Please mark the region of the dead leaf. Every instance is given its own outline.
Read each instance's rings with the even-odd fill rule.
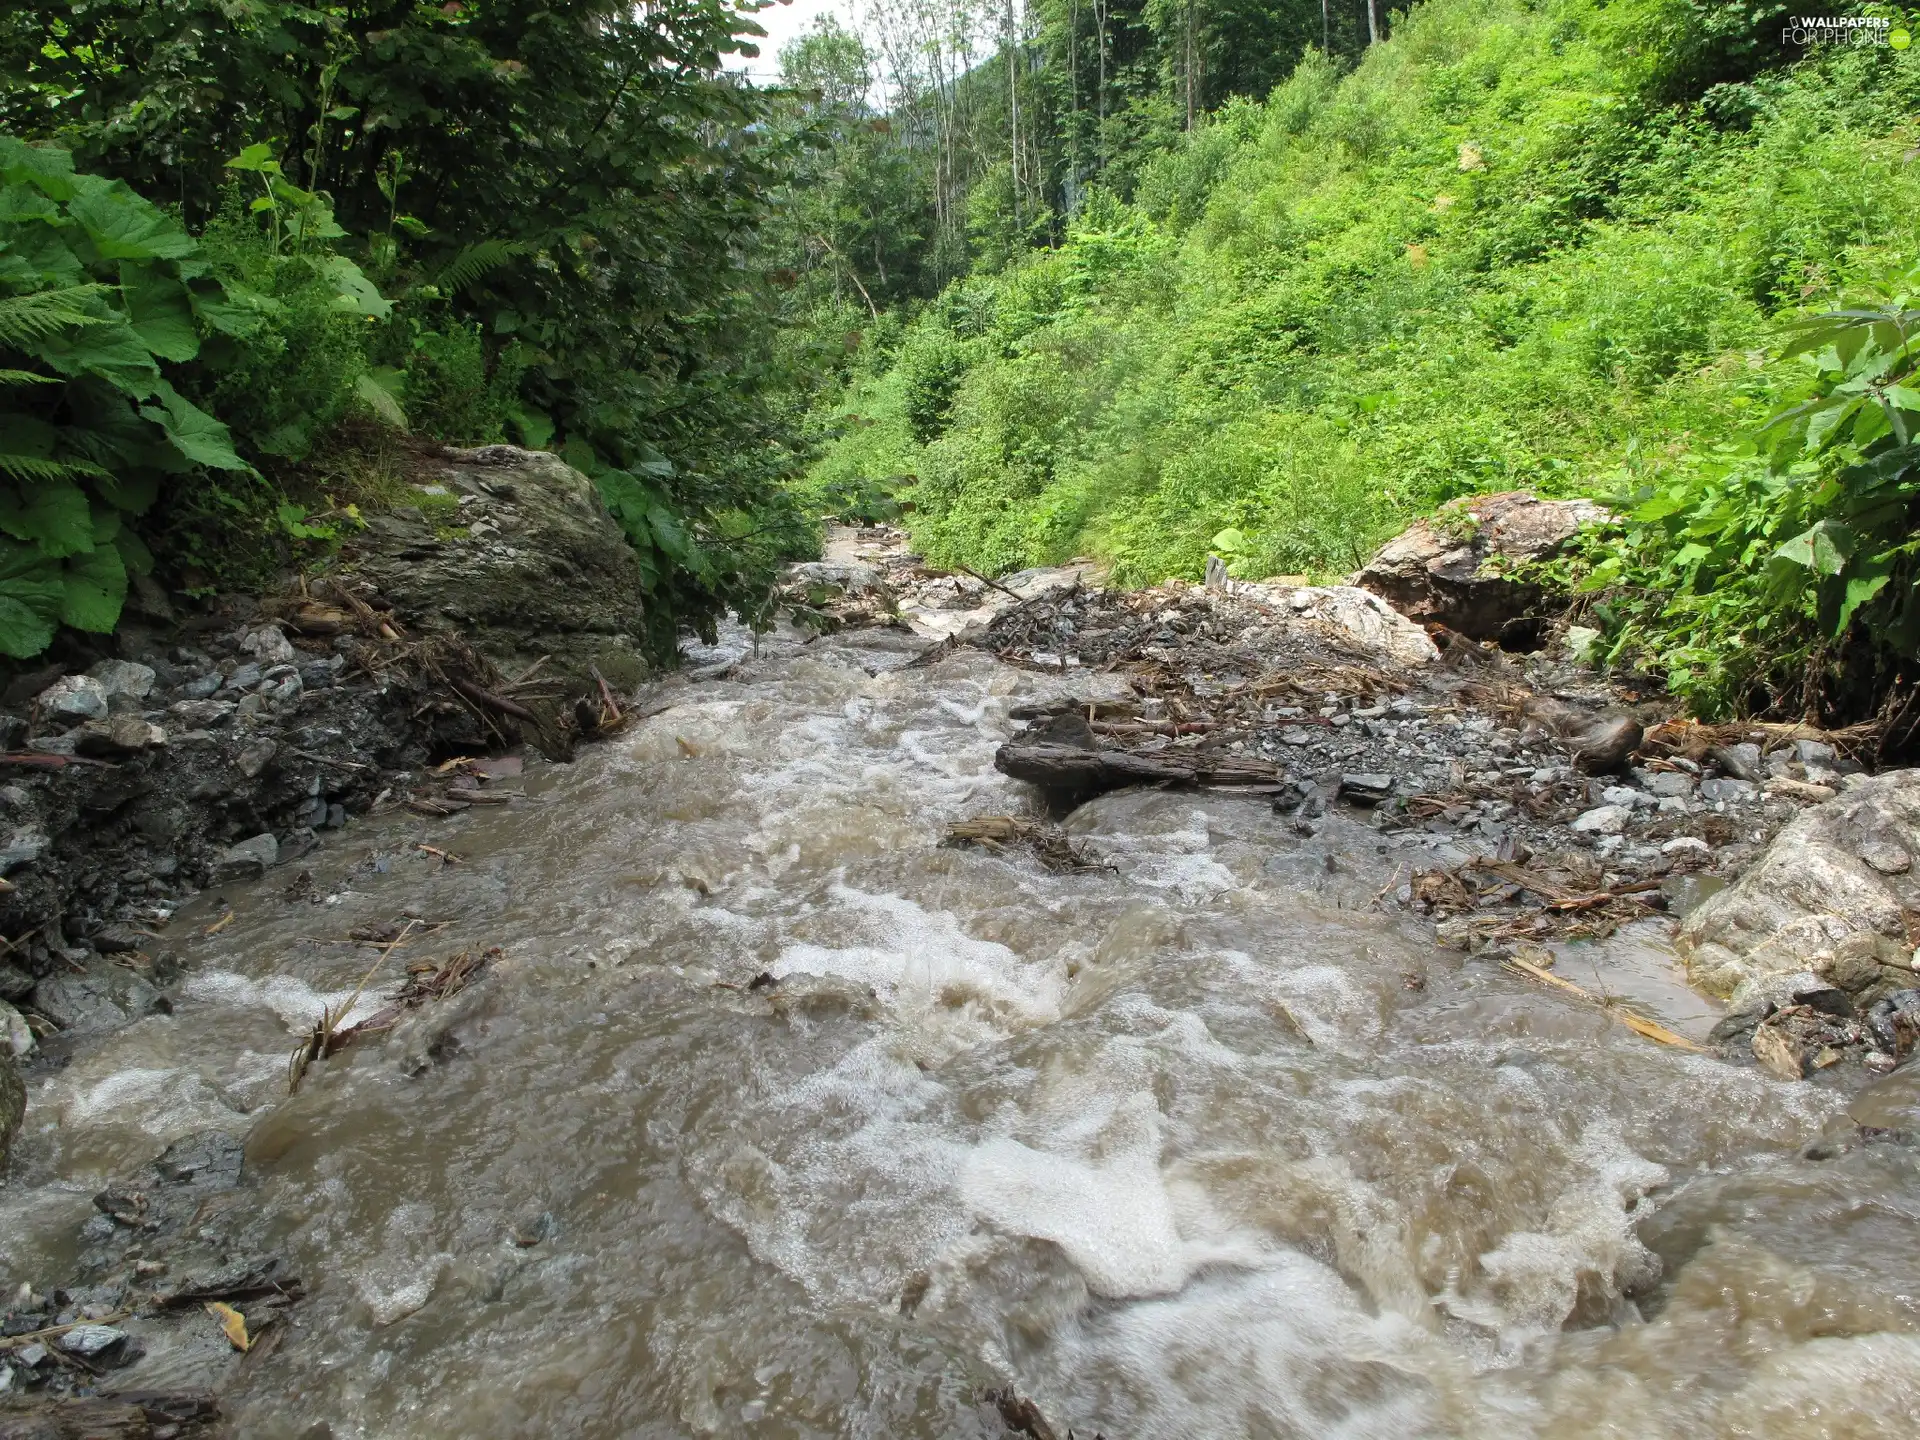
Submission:
[[[244,1316],[237,1310],[222,1302],[207,1302],[203,1308],[218,1321],[224,1334],[235,1349],[244,1353],[251,1348],[252,1342],[249,1336]]]

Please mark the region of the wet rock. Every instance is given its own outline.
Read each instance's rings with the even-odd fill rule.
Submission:
[[[111,1366],[123,1362],[128,1340],[126,1332],[108,1325],[94,1324],[82,1324],[70,1329],[58,1338],[59,1347],[68,1353]]]
[[[219,858],[215,869],[222,878],[233,879],[256,878],[279,861],[279,845],[272,833],[263,833],[229,847]]]
[[[1876,839],[1911,851],[1920,844],[1920,772],[1900,770],[1858,780],[1849,791],[1794,818],[1739,881],[1706,901],[1683,920],[1677,939],[1694,981],[1712,993],[1727,994],[1746,983],[1829,965],[1842,942],[1859,935],[1889,962],[1910,954],[1906,915],[1920,910],[1920,878],[1909,871],[1889,875],[1861,858],[1861,846]]]
[[[16,1060],[23,1060],[30,1056],[37,1047],[37,1041],[24,1016],[10,1003],[0,1000],[0,1048],[11,1054]]]
[[[81,1034],[104,1033],[152,1011],[160,998],[156,989],[140,975],[95,955],[73,969],[63,969],[38,982],[31,996],[31,1007],[64,1032]]]
[[[1380,804],[1392,796],[1396,784],[1395,777],[1386,772],[1343,773],[1338,780],[1338,797],[1352,803],[1368,806]]]
[[[1539,585],[1515,580],[1506,572],[1513,564],[1550,558],[1561,551],[1582,526],[1608,518],[1608,512],[1589,501],[1544,501],[1526,492],[1506,492],[1453,502],[1431,519],[1420,521],[1380,550],[1357,577],[1360,585],[1381,596],[1417,623],[1438,623],[1469,637],[1530,647],[1540,627],[1532,615],[1545,597]]]
[[[148,937],[137,931],[129,924],[121,923],[105,927],[92,935],[91,940],[95,948],[105,954],[127,953],[140,951]]]
[[[76,721],[105,718],[110,711],[107,690],[97,678],[81,675],[69,675],[60,679],[37,695],[36,702],[40,716],[63,721]]]
[[[103,721],[87,721],[74,734],[75,752],[81,755],[99,758],[116,759],[136,754],[165,744],[167,738],[164,729],[143,719],[138,714],[122,713]]]
[[[1881,1050],[1899,1060],[1906,1059],[1920,1044],[1920,989],[1902,989],[1876,1002],[1867,1013],[1866,1026]]]
[[[1783,1080],[1796,1081],[1841,1062],[1849,1051],[1864,1045],[1866,1033],[1856,1022],[1826,1014],[1814,1006],[1801,1004],[1776,1011],[1756,1027],[1750,1044],[1754,1059],[1765,1069]]]
[[[110,702],[118,696],[135,701],[145,699],[153,690],[157,677],[155,669],[148,665],[110,658],[97,663],[87,672],[90,677],[99,681]]]
[[[588,668],[596,665],[614,687],[629,687],[646,673],[639,640],[645,603],[638,558],[590,479],[554,455],[495,445],[447,452],[431,476],[456,503],[437,524],[399,514],[376,518],[344,555],[346,567],[393,603],[395,615],[415,633],[457,632],[508,674],[519,673],[543,655],[550,657],[542,673],[582,691],[594,687]]]

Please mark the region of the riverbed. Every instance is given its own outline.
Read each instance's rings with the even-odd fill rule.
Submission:
[[[1,1210],[6,1283],[54,1284],[75,1261],[94,1192],[183,1135],[218,1128],[246,1139],[249,1243],[285,1257],[307,1287],[277,1344],[224,1382],[235,1433],[263,1437],[1002,1436],[998,1389],[1031,1400],[1059,1436],[1157,1437],[1895,1436],[1920,1424],[1920,1148],[1920,1079],[1910,1066],[1854,1098],[1646,1040],[1596,1008],[1433,942],[1430,926],[1379,900],[1408,858],[1352,815],[1302,836],[1261,797],[1134,790],[1093,800],[1066,827],[1111,869],[1055,876],[1027,857],[942,847],[948,821],[1032,809],[1032,796],[992,767],[1012,706],[1097,682],[1014,669],[965,648],[918,668],[898,631],[728,635],[618,736],[563,766],[528,762],[524,799],[436,820],[400,812],[355,823],[299,865],[197,900],[172,922],[191,971],[172,1010],[90,1044],[37,1083]],[[289,1097],[288,1057],[324,1007],[349,1002],[373,958],[351,929],[414,922],[354,1004],[366,1016],[413,962],[499,946],[476,984],[312,1068]],[[1650,1008],[1681,1028],[1711,1022],[1642,933],[1599,945],[1595,974],[1646,975]],[[186,1382],[185,1361],[158,1344],[125,1383]]]

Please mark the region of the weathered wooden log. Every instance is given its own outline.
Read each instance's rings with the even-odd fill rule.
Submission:
[[[1044,741],[1027,742],[1024,737],[1004,743],[996,753],[995,764],[1001,772],[1060,796],[1083,798],[1132,785],[1265,786],[1277,782],[1278,770],[1272,763],[1247,757],[1171,749],[1146,753]]]
[[[0,1440],[146,1440],[159,1434],[182,1437],[199,1434],[220,1415],[218,1405],[210,1392],[131,1392],[119,1395],[84,1398],[9,1397],[0,1407]]]

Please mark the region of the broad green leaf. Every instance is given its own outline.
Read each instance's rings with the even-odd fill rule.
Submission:
[[[52,642],[55,625],[14,592],[16,585],[0,580],[0,653],[16,659],[25,659],[40,654]]]
[[[241,171],[277,175],[281,173],[281,167],[275,159],[273,146],[269,143],[258,143],[248,146],[226,163],[225,168]]]
[[[46,556],[57,557],[87,552],[93,548],[93,526],[91,510],[86,494],[69,479],[51,478],[24,485],[0,485],[0,529],[20,540],[35,544]]]
[[[176,221],[116,181],[112,185],[89,186],[68,204],[68,214],[82,225],[102,260],[178,259],[192,254],[197,246]]]
[[[251,468],[233,451],[230,433],[225,425],[178,394],[171,385],[161,380],[156,391],[160,404],[142,406],[141,415],[160,426],[175,449],[190,462],[215,469],[242,471]]]
[[[332,255],[315,262],[316,269],[334,292],[334,307],[344,312],[384,319],[391,315],[392,306],[353,261],[344,256]]]
[[[130,573],[147,574],[153,570],[154,557],[144,542],[132,529],[123,528],[114,540],[115,547],[119,552],[126,568]]]
[[[201,344],[194,323],[192,302],[188,290],[180,282],[147,266],[122,265],[121,269],[122,289],[133,331],[154,354],[168,361],[183,362],[196,358]]]
[[[118,549],[106,545],[86,555],[70,558],[65,568],[65,586],[60,615],[62,622],[77,629],[99,633],[111,632],[119,619],[128,584],[126,568]]]
[[[1215,534],[1210,541],[1211,547],[1224,554],[1243,555],[1248,549],[1247,537],[1236,528],[1229,527]]]
[[[360,374],[355,383],[355,393],[373,414],[385,423],[403,432],[409,429],[408,419],[395,392],[404,385],[404,372],[388,367]]]
[[[1828,521],[1821,521],[1779,547],[1775,556],[1822,575],[1838,575],[1844,567],[1848,552],[1843,547],[1845,540],[1843,528]]]
[[[142,399],[152,394],[159,379],[159,370],[147,345],[121,316],[115,315],[101,324],[59,332],[39,340],[30,352],[65,376],[96,375],[129,396]]]
[[[1887,573],[1854,575],[1847,582],[1843,600],[1833,632],[1836,638],[1844,634],[1857,611],[1876,596],[1888,584],[1890,577]]]
[[[70,152],[48,146],[30,145],[11,136],[0,135],[0,177],[15,185],[32,185],[56,201],[66,201],[74,192],[74,170]]]
[[[551,443],[556,430],[550,418],[542,412],[531,407],[517,407],[510,412],[508,417],[524,447],[533,450],[546,450]]]

